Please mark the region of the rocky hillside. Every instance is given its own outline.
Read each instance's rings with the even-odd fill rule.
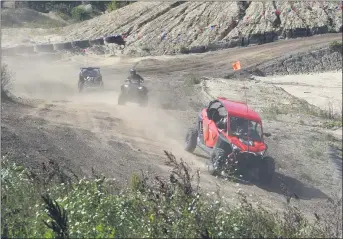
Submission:
[[[285,1],[261,2],[191,2],[179,1],[177,2],[138,2],[115,11],[87,21],[62,28],[55,32],[51,31],[44,39],[53,42],[60,42],[78,40],[93,39],[110,35],[125,33],[127,44],[123,54],[130,54],[137,53],[141,55],[150,54],[162,54],[180,52],[200,52],[222,48],[266,43],[280,39],[309,36],[319,34],[342,31],[342,7],[341,2],[306,2],[302,1],[294,2]],[[40,40],[32,38],[34,43]]]

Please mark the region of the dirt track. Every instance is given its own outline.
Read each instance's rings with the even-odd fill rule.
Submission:
[[[260,201],[266,206],[279,210],[285,202],[284,194],[295,194],[302,199],[298,203],[308,213],[325,210],[325,201],[330,194],[341,188],[332,178],[330,166],[327,162],[325,137],[320,128],[320,119],[292,112],[275,119],[266,119],[264,127],[274,135],[268,141],[271,155],[276,158],[278,169],[273,183],[269,186],[242,185],[217,179],[208,175],[204,164],[205,156],[198,150],[195,155],[186,154],[183,150],[183,139],[186,128],[193,124],[197,112],[208,100],[200,85],[185,87],[183,82],[189,72],[201,76],[224,77],[230,69],[232,60],[240,60],[244,67],[290,53],[290,49],[297,52],[320,46],[335,39],[341,39],[341,35],[334,34],[303,39],[290,40],[254,47],[232,49],[199,55],[175,57],[159,57],[141,62],[136,69],[148,80],[146,84],[150,91],[150,107],[143,109],[135,105],[117,106],[118,88],[124,79],[129,68],[136,64],[137,59],[124,58],[120,61],[116,58],[101,59],[94,56],[76,56],[53,61],[47,58],[11,57],[4,59],[16,76],[12,93],[23,98],[41,100],[33,106],[22,106],[11,103],[2,103],[2,153],[13,152],[18,160],[36,168],[41,167],[41,163],[52,159],[80,174],[90,175],[92,166],[97,171],[122,182],[128,179],[132,172],[143,170],[160,174],[169,168],[164,165],[163,149],[171,151],[177,156],[185,158],[193,167],[201,169],[202,187],[208,191],[216,191],[214,184],[218,183],[224,196],[234,203],[234,193],[240,188],[248,194],[253,202]],[[78,68],[87,64],[100,66],[103,72],[106,91],[77,94],[77,80]],[[268,88],[257,86],[252,88],[261,95],[261,105],[270,100],[281,99],[292,101],[291,97],[278,88]],[[242,85],[229,81],[232,91],[242,92]],[[299,126],[299,119],[305,121],[304,125]]]
[[[310,38],[306,38],[287,40],[258,46],[244,47],[224,50],[201,54],[196,54],[180,59],[175,60],[171,65],[162,63],[161,65],[153,61],[149,64],[148,62],[142,66],[144,72],[150,72],[155,74],[159,73],[163,74],[170,71],[189,72],[191,69],[199,75],[206,75],[214,77],[223,77],[227,75],[227,73],[232,71],[231,64],[235,61],[239,60],[243,68],[246,68],[250,66],[274,59],[281,56],[313,49],[326,45],[330,42],[336,40],[341,40],[343,35],[335,33],[319,36],[315,36]]]

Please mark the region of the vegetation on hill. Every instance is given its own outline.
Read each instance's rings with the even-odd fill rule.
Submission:
[[[185,162],[176,160],[172,154],[165,152],[172,170],[168,178],[150,178],[133,175],[129,186],[125,189],[119,189],[116,185],[115,181],[93,173],[93,178],[80,178],[65,171],[53,161],[43,165],[40,173],[31,171],[13,163],[10,155],[3,156],[1,174],[2,205],[1,232],[3,238],[15,237],[28,238],[77,238],[81,237],[104,238],[136,238],[140,237],[159,238],[165,237],[176,238],[204,238],[221,237],[225,238],[254,237],[264,238],[297,237],[321,237],[336,238],[341,236],[341,218],[331,214],[328,219],[316,214],[317,221],[309,223],[296,207],[289,205],[283,215],[274,214],[260,207],[253,207],[247,200],[244,193],[239,193],[240,207],[229,207],[218,191],[205,195],[199,189],[199,172],[192,174],[190,169]],[[340,214],[336,207],[336,214]],[[335,207],[341,206],[333,203]]]
[[[10,98],[9,94],[9,90],[11,86],[11,80],[13,79],[12,76],[12,72],[10,72],[7,65],[6,64],[2,64],[1,67],[1,100],[9,100]]]
[[[114,1],[30,1],[23,4],[19,4],[19,6],[24,6],[30,9],[43,13],[49,13],[50,11],[59,13],[60,16],[66,20],[69,18],[79,21],[87,20],[93,17],[101,14],[101,12],[110,11],[117,9],[132,3],[131,1],[118,1],[112,0]],[[84,7],[89,4],[90,4],[92,8],[91,11]]]
[[[1,18],[2,26],[6,28],[24,27],[27,28],[45,28],[62,27],[72,23],[84,21],[100,15],[106,12],[110,12],[125,6],[133,2],[127,1],[92,1],[88,2],[84,1],[41,1],[15,2],[16,9],[5,8],[9,6],[5,4],[5,7],[2,11]]]

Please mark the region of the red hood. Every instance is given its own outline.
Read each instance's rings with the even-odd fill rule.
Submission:
[[[238,137],[234,136],[229,136],[225,134],[226,138],[233,144],[239,148],[242,150],[240,151],[248,151],[256,153],[259,152],[266,150],[266,145],[264,142],[254,141],[253,142],[253,146],[249,146],[240,141]]]

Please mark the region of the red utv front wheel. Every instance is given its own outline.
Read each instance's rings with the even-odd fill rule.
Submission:
[[[185,149],[186,151],[191,153],[194,152],[195,148],[196,148],[197,144],[198,131],[197,130],[192,128],[188,130],[185,141]]]
[[[226,155],[224,150],[220,148],[214,148],[210,156],[210,159],[207,166],[208,168],[208,170],[211,175],[215,175],[219,173],[224,170],[225,157]]]

